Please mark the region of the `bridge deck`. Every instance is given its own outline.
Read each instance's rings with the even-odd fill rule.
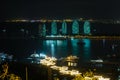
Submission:
[[[82,36],[79,35],[75,36],[46,36],[45,39],[120,39],[120,36]]]
[[[75,36],[67,36],[55,35],[57,36],[52,36],[38,37],[39,36],[35,37],[18,37],[20,36],[16,37],[0,37],[0,39],[42,39],[55,40],[60,40],[64,39],[62,40],[67,39],[100,39],[98,40],[103,39],[108,39],[112,40],[117,39],[115,40],[120,40],[120,36],[90,36],[92,35],[88,36],[83,36],[79,35]]]

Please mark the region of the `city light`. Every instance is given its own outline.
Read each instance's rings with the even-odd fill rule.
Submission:
[[[43,65],[50,66],[51,69],[56,70],[60,72],[60,74],[64,75],[68,75],[73,76],[81,75],[83,73],[81,73],[77,70],[71,69],[73,70],[68,69],[70,68],[66,66],[57,66],[56,64],[56,60],[58,60],[54,57],[45,57],[45,59],[40,60],[40,63]],[[110,78],[105,78],[102,76],[95,75],[92,77],[85,76],[84,79],[87,80],[97,79],[98,80],[110,80]],[[78,57],[74,57],[74,55],[72,58],[77,58]],[[70,58],[72,57],[66,57],[69,59],[69,58],[72,59]]]
[[[41,53],[40,52],[40,57],[45,58],[47,56],[45,54]]]

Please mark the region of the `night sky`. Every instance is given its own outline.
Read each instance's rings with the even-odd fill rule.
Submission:
[[[64,18],[81,18],[79,17],[88,18],[97,18],[104,19],[109,18],[116,19],[120,19],[120,0],[1,0],[0,3],[0,20],[5,19],[19,19],[17,18],[32,19],[49,18],[59,19]]]

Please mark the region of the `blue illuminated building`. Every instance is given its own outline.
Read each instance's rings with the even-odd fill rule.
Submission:
[[[57,24],[54,20],[51,24],[51,35],[57,35]]]
[[[90,35],[91,33],[91,29],[90,22],[88,21],[86,21],[82,24],[78,23],[81,21],[76,20],[72,21],[74,22],[68,23],[65,21],[64,21],[61,23],[54,21],[50,22],[51,25],[47,25],[47,23],[45,24],[43,24],[42,29],[42,34],[43,36],[47,35],[52,35],[52,36],[61,34],[64,35]],[[51,28],[48,27],[51,26]],[[47,30],[47,34],[46,32]],[[60,30],[60,34],[59,32]],[[49,34],[48,33],[49,31]]]
[[[79,24],[77,20],[74,20],[72,26],[72,34],[74,35],[75,34],[79,34]]]
[[[62,33],[63,35],[67,34],[67,23],[64,21],[63,20],[62,27]]]
[[[43,24],[42,31],[42,35],[45,36],[46,36],[46,26],[47,25]]]
[[[90,35],[91,33],[90,26],[90,22],[89,21],[85,21],[84,24],[84,34],[86,35]]]

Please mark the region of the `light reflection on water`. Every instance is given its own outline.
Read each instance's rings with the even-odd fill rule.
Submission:
[[[90,60],[91,54],[91,40],[89,39],[81,39],[83,40],[76,39],[72,39],[70,40],[47,40],[43,41],[43,49],[47,55],[51,55],[51,56],[60,58],[61,57],[65,57],[69,55],[74,55],[82,57],[85,61]],[[83,41],[81,42],[84,43],[85,44],[81,44],[79,46],[78,42],[79,42]]]
[[[77,55],[82,60],[86,61],[90,59],[102,58],[107,59],[113,59],[115,57],[116,57],[120,56],[120,40],[99,40],[83,39],[76,39],[72,38],[74,39],[62,40],[43,40],[39,39],[35,40],[21,40],[23,39],[17,40],[18,39],[14,40],[7,39],[5,40],[1,40],[0,44],[1,44],[0,48],[0,52],[4,52],[6,53],[16,55],[14,56],[21,59],[21,57],[23,58],[27,57],[32,54],[33,54],[35,50],[37,54],[41,53],[44,53],[50,56],[53,56],[58,58],[62,57],[65,57],[69,55]],[[77,43],[81,42],[80,43],[80,44]],[[114,51],[113,49],[114,46]],[[113,58],[111,58],[112,56]]]
[[[83,41],[85,44],[83,49],[84,51],[83,57],[85,61],[86,61],[90,60],[91,56],[91,43],[90,39],[83,39]]]
[[[75,39],[71,40],[71,42],[72,50],[71,48],[72,52],[72,54],[75,55],[79,55],[79,50],[78,52],[79,49],[78,44],[77,44],[79,40],[78,39]]]

